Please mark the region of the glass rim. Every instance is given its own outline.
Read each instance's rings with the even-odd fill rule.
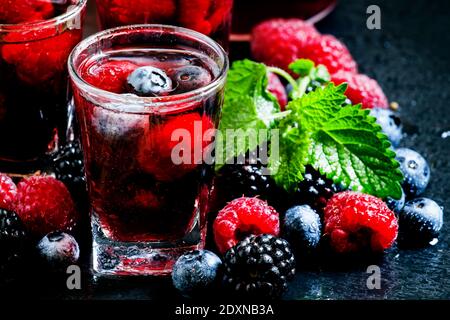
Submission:
[[[75,16],[77,16],[86,6],[88,0],[77,0],[79,2],[70,6],[74,6],[68,10],[64,13],[55,17],[41,21],[32,22],[28,22],[13,24],[4,24],[0,23],[0,32],[17,32],[34,30],[63,24]]]
[[[198,100],[201,96],[207,97],[225,82],[229,65],[229,59],[227,54],[223,48],[214,40],[203,34],[193,30],[177,26],[158,24],[138,24],[132,25],[122,26],[102,31],[90,36],[79,43],[72,51],[68,60],[68,69],[70,77],[75,86],[93,95],[109,99],[113,101],[133,108],[122,109],[100,105],[100,107],[127,113],[136,113],[147,112],[151,109],[158,107],[171,107],[179,105],[181,109],[186,108],[182,105]],[[119,94],[104,90],[92,85],[83,79],[75,66],[75,60],[76,56],[93,44],[98,42],[107,37],[113,35],[118,35],[131,31],[146,30],[164,32],[176,32],[182,34],[189,35],[195,41],[204,43],[215,51],[223,61],[223,65],[219,66],[220,70],[218,74],[214,80],[206,86],[184,93],[172,95],[164,97],[143,97],[132,94]],[[179,108],[170,109],[171,112]]]

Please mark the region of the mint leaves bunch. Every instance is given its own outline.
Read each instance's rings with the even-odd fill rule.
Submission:
[[[391,197],[397,199],[401,197],[401,183],[403,178],[387,137],[382,133],[381,128],[369,114],[369,110],[363,110],[360,105],[342,106],[346,99],[345,93],[347,86],[343,84],[336,86],[330,82],[330,77],[324,65],[315,66],[312,61],[302,59],[292,63],[289,68],[300,77],[296,80],[285,71],[248,60],[235,62],[230,70],[225,92],[225,100],[219,130],[223,132],[228,129],[240,129],[244,132],[257,129],[279,129],[278,152],[270,155],[268,166],[276,183],[288,191],[293,191],[298,183],[302,181],[306,166],[310,165],[338,185],[382,198]],[[267,72],[273,72],[285,78],[292,85],[291,100],[282,113],[277,101],[267,90]],[[271,140],[268,136],[246,143],[242,143],[225,152],[227,159],[255,149],[260,144]],[[306,94],[306,89],[313,82],[321,84],[313,91]],[[223,137],[222,145],[227,145]]]

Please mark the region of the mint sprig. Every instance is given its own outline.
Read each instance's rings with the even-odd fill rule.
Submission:
[[[345,187],[384,198],[389,197],[400,198],[403,177],[388,140],[367,110],[363,110],[359,105],[341,107],[345,100],[346,84],[336,86],[329,82],[330,76],[326,68],[309,60],[300,59],[290,65],[290,70],[300,76],[297,80],[283,70],[248,60],[235,62],[229,73],[225,93],[225,99],[219,128],[221,133],[216,141],[216,155],[222,160],[216,165],[216,169],[220,169],[224,159],[228,161],[255,149],[272,137],[255,135],[252,139],[239,139],[239,136],[251,137],[254,132],[260,129],[278,129],[280,133],[278,150],[270,155],[269,167],[277,184],[290,192],[303,180],[306,165],[310,165],[335,182]],[[280,112],[280,107],[275,97],[267,91],[267,72],[274,72],[286,80],[292,86],[291,101],[284,112]],[[318,88],[306,95],[306,89],[314,83]],[[239,130],[229,137],[226,133],[228,129]],[[273,146],[276,142],[272,140],[270,152],[274,151]]]
[[[400,184],[403,178],[387,137],[381,131],[381,127],[375,123],[375,119],[359,106],[340,107],[345,98],[346,85],[335,86],[331,83],[325,88],[319,88],[300,99],[290,102],[286,108],[292,112],[279,123],[282,140],[287,139],[280,144],[279,161],[273,160],[270,163],[275,173],[274,178],[277,183],[288,190],[293,190],[298,182],[302,181],[304,168],[307,164],[311,165],[336,183],[348,188],[383,198],[390,197],[401,198],[401,189]]]
[[[274,124],[274,120],[280,111],[280,107],[276,98],[267,90],[268,82],[267,74],[268,70],[264,64],[258,63],[249,60],[235,61],[229,72],[225,90],[225,97],[219,130],[222,134],[218,138],[216,150],[221,154],[216,154],[221,161],[217,161],[216,169],[220,168],[223,163],[227,162],[233,158],[255,149],[269,138],[268,137],[257,135],[255,139],[249,138],[255,130],[271,128]],[[227,129],[229,133],[233,130],[240,130],[237,134],[248,138],[239,140],[238,137],[232,135],[227,139]],[[234,142],[228,140],[233,138]]]

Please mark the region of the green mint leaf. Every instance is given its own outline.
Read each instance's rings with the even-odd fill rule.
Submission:
[[[216,140],[216,152],[217,162],[216,169],[219,169],[223,164],[231,159],[254,149],[267,139],[267,135],[260,136],[258,133],[254,139],[256,131],[262,129],[268,129],[273,125],[276,114],[280,112],[280,107],[276,98],[267,90],[268,82],[267,74],[268,70],[264,64],[258,63],[249,60],[235,61],[229,72],[225,90],[224,104],[222,110],[221,121],[219,127],[220,134]]]
[[[318,81],[322,83],[330,82],[331,81],[331,77],[329,73],[327,68],[323,65],[318,65],[317,68],[314,69],[313,73],[314,74],[310,77],[314,80]]]
[[[279,127],[284,129],[280,134],[278,155],[275,157],[273,153],[270,154],[269,163],[269,169],[276,183],[282,187],[289,191],[293,191],[297,183],[303,179],[308,153],[309,143],[309,139],[308,132],[300,127],[299,123],[290,123],[290,119],[288,118],[281,120]]]
[[[288,66],[290,70],[302,77],[304,77],[309,76],[311,72],[314,68],[316,64],[312,61],[308,59],[299,59],[293,62]]]
[[[288,190],[292,190],[303,178],[299,176],[298,171],[303,173],[304,165],[309,164],[335,182],[347,188],[374,195],[381,198],[391,197],[400,199],[401,193],[400,184],[403,178],[387,137],[381,131],[381,127],[375,123],[375,119],[359,106],[340,107],[345,98],[346,85],[335,86],[330,83],[325,89],[319,88],[301,98],[291,102],[287,107],[291,112],[287,118],[283,119],[280,123],[281,136],[292,137],[292,127],[296,126],[301,130],[294,135],[298,138],[297,143],[290,144],[290,148],[301,149],[296,151],[285,150],[285,146],[288,142],[280,143],[280,161],[288,158],[291,166],[273,165],[274,169],[278,170],[274,177],[276,182]]]
[[[307,89],[313,81],[323,84],[331,81],[331,77],[327,69],[324,65],[319,65],[316,67],[313,61],[306,59],[299,59],[290,64],[289,69],[301,76],[297,79],[297,85],[292,87],[290,95],[293,100],[303,97],[305,94]]]

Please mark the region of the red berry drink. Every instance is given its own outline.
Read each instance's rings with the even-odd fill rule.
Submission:
[[[100,274],[124,275],[129,274],[168,274],[178,256],[189,250],[204,246],[206,214],[214,162],[209,155],[213,147],[212,135],[217,127],[223,98],[223,88],[228,64],[226,55],[219,45],[204,35],[187,29],[157,25],[131,26],[102,32],[83,41],[73,52],[69,62],[77,113],[80,122],[90,200],[94,243],[93,248],[94,271]]]
[[[82,39],[82,23],[86,2],[85,0],[26,0],[18,1],[0,0],[0,137],[0,171],[11,173],[36,170],[47,153],[52,152],[64,138],[68,122],[68,102],[67,59],[72,49]]]
[[[97,8],[100,24],[102,29],[133,24],[142,24],[157,23],[185,27],[202,33],[209,36],[221,44],[224,48],[228,48],[228,43],[231,21],[231,13],[234,0],[127,0],[96,0]]]

